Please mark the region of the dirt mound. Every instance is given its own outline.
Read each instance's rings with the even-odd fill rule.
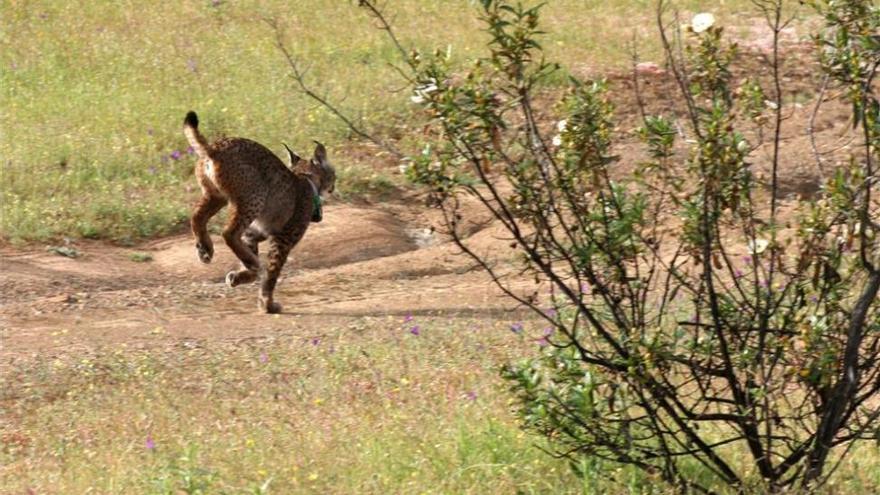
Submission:
[[[1,251],[4,276],[0,282],[4,297],[0,301],[0,338],[5,342],[0,354],[16,356],[33,352],[58,352],[119,342],[148,345],[150,341],[172,338],[237,339],[295,328],[347,324],[360,317],[414,314],[493,314],[511,304],[492,289],[491,282],[454,248],[448,239],[433,230],[439,214],[415,200],[377,206],[332,205],[327,208],[324,222],[312,226],[301,244],[293,251],[277,288],[276,297],[285,307],[284,314],[274,318],[256,313],[256,284],[232,289],[223,284],[225,273],[238,263],[221,239],[215,238],[216,252],[214,261],[206,266],[198,261],[190,236],[182,235],[154,241],[132,249],[91,242],[78,242],[74,247],[78,256],[72,259],[39,249]],[[133,261],[134,252],[148,254],[152,261]],[[468,230],[478,232],[482,224],[474,223]]]
[[[327,221],[312,225],[301,243],[292,251],[289,264],[302,269],[313,269],[345,265],[351,263],[389,256],[417,249],[416,239],[409,235],[407,225],[389,211],[340,205],[326,207]],[[195,254],[194,243],[188,234],[158,241],[145,246],[154,258],[154,266],[164,272],[199,280],[223,281],[226,273],[237,266],[238,260],[224,245],[222,238],[213,235],[216,251],[213,263],[206,265],[201,263]]]

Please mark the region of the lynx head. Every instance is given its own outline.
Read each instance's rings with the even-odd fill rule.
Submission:
[[[334,168],[327,158],[327,154],[324,145],[319,142],[315,141],[316,146],[313,157],[310,161],[310,168],[314,170],[319,182],[318,186],[321,193],[333,193],[335,189],[336,173]]]
[[[327,154],[326,149],[323,144],[315,141],[316,147],[312,157],[307,163],[295,153],[285,144],[284,145],[287,150],[290,161],[290,166],[293,170],[302,172],[310,177],[318,188],[320,193],[333,193],[335,189],[336,175],[335,170],[327,158]]]

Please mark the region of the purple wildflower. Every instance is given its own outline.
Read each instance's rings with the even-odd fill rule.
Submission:
[[[170,158],[174,160],[178,160],[181,158],[182,154],[179,150],[174,150],[169,156]]]
[[[556,310],[554,308],[550,308],[545,311],[545,315],[550,318],[556,318],[557,314],[558,314]]]
[[[474,391],[471,391],[467,392],[466,396],[469,400],[474,401],[477,399],[477,393]]]
[[[553,334],[555,330],[551,327],[548,327],[544,329],[543,334],[544,337],[548,337]]]
[[[413,317],[411,314],[407,314],[404,318],[404,323],[407,323],[413,321],[414,318]]]
[[[189,153],[191,156],[195,152],[193,147],[191,146],[189,146],[186,151],[188,155]]]
[[[735,278],[742,278],[744,274],[743,273],[741,270],[737,269],[736,269],[734,274]]]
[[[318,346],[320,343],[320,339],[318,338],[315,338],[311,339],[311,344],[314,346]]]
[[[522,322],[518,322],[511,324],[510,329],[513,333],[517,334],[521,334],[524,328]]]
[[[752,257],[750,256],[744,256],[742,259],[744,263],[749,265],[752,264]]]
[[[264,363],[268,362],[268,355],[264,352],[262,353],[261,353],[259,357],[259,361],[262,363]]]
[[[155,442],[154,441],[151,436],[152,435],[148,435],[145,442],[145,448],[150,451],[155,450],[156,446]]]
[[[412,327],[411,328],[409,331],[412,335],[419,336],[420,334],[420,327],[417,325],[416,325]]]

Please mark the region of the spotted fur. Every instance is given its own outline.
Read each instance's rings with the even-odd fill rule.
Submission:
[[[226,205],[230,205],[229,221],[223,231],[224,241],[241,262],[241,269],[227,273],[226,283],[232,287],[257,281],[261,268],[258,253],[259,243],[269,240],[266,270],[260,289],[259,301],[260,309],[270,314],[280,312],[281,306],[272,299],[278,277],[292,248],[301,240],[314,216],[322,192],[333,192],[336,179],[334,169],[328,162],[324,146],[317,142],[313,157],[307,162],[287,148],[291,164],[290,169],[267,148],[256,142],[242,138],[223,138],[210,145],[198,130],[198,118],[194,112],[189,112],[184,121],[184,133],[199,158],[194,171],[203,193],[193,212],[191,223],[199,259],[204,263],[210,263],[214,253],[212,241],[207,232],[207,221]]]

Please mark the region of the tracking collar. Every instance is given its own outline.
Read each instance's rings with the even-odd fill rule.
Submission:
[[[311,222],[317,223],[322,221],[322,204],[323,202],[318,188],[312,180],[308,176],[306,178],[313,190],[313,210],[311,220]]]

